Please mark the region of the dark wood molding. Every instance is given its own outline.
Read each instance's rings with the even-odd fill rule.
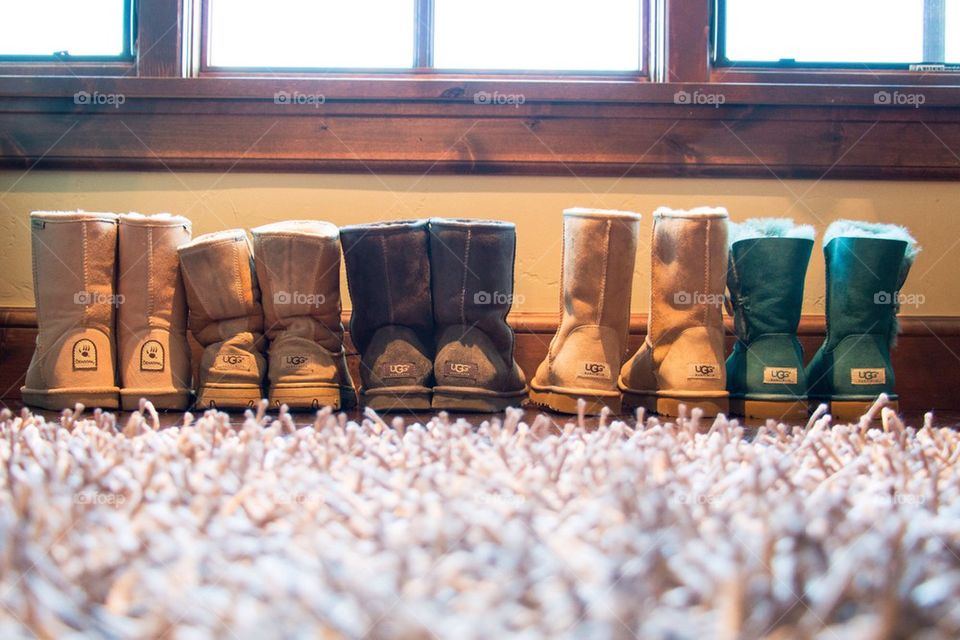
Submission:
[[[913,412],[933,409],[946,410],[960,410],[960,397],[956,393],[960,381],[960,317],[905,316],[900,319],[901,331],[893,357],[902,409]],[[19,388],[33,352],[36,335],[36,316],[34,308],[0,308],[0,405],[18,406],[19,402]],[[518,312],[508,318],[516,333],[516,360],[530,377],[545,356],[558,322],[558,313]],[[825,328],[823,317],[803,316],[798,333],[807,357],[811,357],[824,338]],[[634,314],[631,319],[629,349],[633,351],[641,346],[646,330],[646,314]],[[347,336],[348,359],[353,375],[357,376],[358,358]],[[728,327],[727,349],[732,348],[733,339]],[[348,324],[349,314],[348,310],[343,317],[344,325]],[[191,341],[196,352],[198,345]],[[194,362],[199,361],[195,351]]]

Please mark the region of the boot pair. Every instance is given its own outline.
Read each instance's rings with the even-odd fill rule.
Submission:
[[[828,403],[831,415],[838,420],[855,420],[863,415],[881,392],[888,394],[895,409],[898,405],[890,353],[896,334],[899,293],[919,248],[908,232],[900,226],[841,220],[830,224],[823,241],[826,264],[826,339],[806,369],[797,335],[803,298],[804,278],[814,242],[814,228],[784,219],[759,219],[731,225],[730,263],[727,279],[737,341],[726,365],[733,412],[750,417],[805,421],[809,403]]]
[[[31,228],[34,290],[39,329],[36,346],[21,392],[25,404],[51,410],[60,410],[78,404],[107,408],[137,409],[141,397],[148,397],[158,409],[185,409],[191,401],[189,350],[186,337],[186,310],[176,248],[191,238],[191,222],[180,216],[75,212],[31,212]]]
[[[355,405],[355,396],[345,357],[339,285],[340,263],[339,231],[335,225],[318,221],[288,221],[253,228],[253,246],[241,228],[202,235],[178,249],[187,294],[190,330],[203,348],[199,371],[198,408],[240,409],[254,406],[264,395],[261,387],[266,377],[268,384],[267,398],[272,406],[288,405],[291,409],[344,408]]]
[[[515,225],[504,222],[434,218],[430,220],[398,221],[348,226],[341,229],[348,284],[353,307],[350,323],[351,337],[360,354],[361,403],[382,411],[438,409],[489,412],[519,405],[527,394],[522,371],[514,360],[514,333],[505,320],[513,301],[513,270],[516,241]]]
[[[564,249],[562,279],[562,321],[531,384],[530,401],[559,412],[577,413],[579,399],[585,400],[585,413],[596,414],[606,407],[617,413],[638,407],[665,415],[677,415],[680,404],[701,408],[707,416],[729,410],[723,361],[722,303],[727,260],[727,212],[722,209],[705,208],[683,211],[661,208],[655,211],[651,251],[652,269],[649,322],[646,338],[639,350],[625,363],[630,316],[630,300],[639,229],[640,215],[633,213],[591,209],[564,210]]]

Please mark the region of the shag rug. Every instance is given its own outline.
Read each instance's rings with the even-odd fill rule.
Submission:
[[[151,406],[119,425],[110,413],[65,413],[58,422],[3,411],[0,420],[0,637],[337,638],[755,638],[948,638],[960,636],[960,502],[957,471],[960,437],[949,429],[904,426],[888,409],[875,424],[834,425],[819,413],[804,427],[768,426],[755,431],[724,419],[612,421],[588,430],[578,419],[558,430],[544,416],[524,425],[520,411],[475,426],[442,414],[423,424],[386,423],[371,412],[359,423],[325,412],[299,429],[290,415],[249,414],[241,425],[218,413],[184,417],[180,426],[161,429]]]

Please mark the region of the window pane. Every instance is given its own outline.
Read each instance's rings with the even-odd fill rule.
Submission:
[[[435,0],[435,67],[448,69],[610,71],[639,70],[641,44],[641,0],[468,0]]]
[[[798,62],[841,63],[897,63],[944,62],[923,59],[923,40],[924,0],[726,0],[726,57],[733,61],[775,62],[784,59],[793,59]],[[956,19],[949,19],[946,25],[948,58],[956,60],[957,46]],[[960,0],[947,0],[947,13],[956,12]]]
[[[960,0],[947,0],[946,5],[945,44],[945,60],[960,64]]]
[[[74,56],[120,56],[124,54],[124,35],[126,28],[124,17],[124,0],[34,0],[15,2],[7,0],[0,3],[0,55],[33,56],[49,56],[65,51]]]
[[[210,65],[221,67],[402,68],[412,66],[414,51],[414,0],[211,0]]]

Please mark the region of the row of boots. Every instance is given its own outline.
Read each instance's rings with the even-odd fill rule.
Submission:
[[[807,368],[797,336],[806,270],[814,242],[813,228],[777,218],[731,224],[724,209],[704,208],[689,211],[657,210],[653,218],[650,320],[644,344],[628,359],[630,300],[641,216],[628,212],[572,208],[564,212],[561,323],[529,387],[514,357],[514,334],[505,319],[513,301],[515,226],[506,222],[445,219],[399,221],[343,227],[320,221],[281,222],[252,229],[253,244],[241,228],[190,238],[190,222],[180,216],[39,211],[31,215],[35,289],[39,328],[37,346],[22,392],[25,403],[54,410],[75,404],[132,409],[146,396],[159,408],[183,409],[193,400],[186,326],[203,349],[195,383],[197,407],[247,408],[266,395],[271,403],[299,409],[352,407],[357,401],[344,350],[339,283],[342,251],[353,307],[349,331],[361,356],[359,402],[379,410],[439,409],[490,412],[529,401],[560,412],[640,408],[675,416],[683,405],[711,414],[731,412],[756,417],[804,419],[809,402],[827,402],[836,417],[857,417],[883,391],[896,403],[890,348],[895,335],[898,294],[918,249],[908,232],[897,226],[840,221],[829,226],[824,242],[827,271],[827,338]],[[723,304],[732,313],[736,342],[732,354],[724,361]]]
[[[662,208],[654,212],[649,321],[645,340],[639,350],[628,359],[630,300],[640,216],[629,212],[575,209],[565,211],[561,324],[531,384],[531,402],[561,412],[576,412],[582,399],[586,413],[598,413],[606,406],[616,412],[639,407],[661,414],[678,415],[681,405],[702,410],[705,416],[729,412],[750,417],[805,421],[810,404],[826,403],[837,419],[854,419],[864,414],[880,393],[887,393],[894,409],[897,405],[890,351],[896,335],[899,293],[919,248],[903,227],[841,220],[830,225],[825,235],[827,336],[806,368],[798,335],[805,276],[814,243],[814,228],[784,219],[757,219],[734,225],[722,207],[680,211]],[[731,312],[736,340],[732,355],[724,359],[723,305]]]

